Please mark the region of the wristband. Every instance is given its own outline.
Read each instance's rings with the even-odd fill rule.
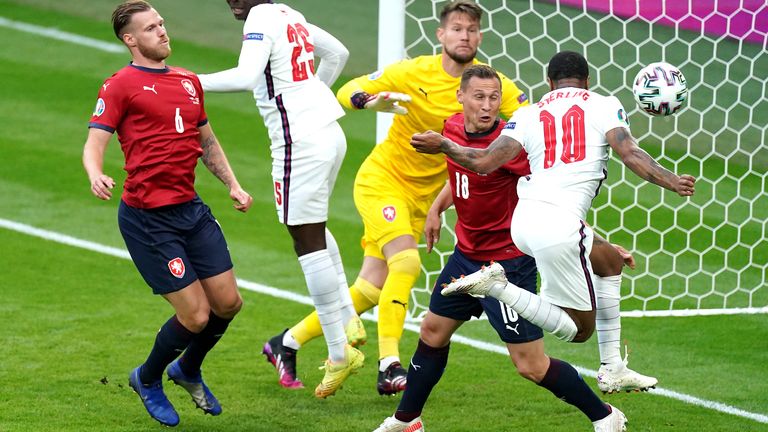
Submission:
[[[353,94],[350,99],[352,106],[358,109],[364,109],[366,103],[373,97],[364,91],[360,91]]]

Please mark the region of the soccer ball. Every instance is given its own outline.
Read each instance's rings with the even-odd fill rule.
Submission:
[[[640,70],[634,80],[633,91],[637,103],[642,110],[654,116],[668,116],[681,109],[687,97],[688,91],[685,78],[678,68],[664,62],[656,62],[648,65]]]

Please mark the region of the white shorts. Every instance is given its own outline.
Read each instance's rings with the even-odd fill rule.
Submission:
[[[592,266],[589,260],[594,235],[592,229],[575,215],[549,203],[529,200],[520,200],[513,214],[511,226],[512,239],[521,251],[535,258],[541,279],[540,296],[552,304],[581,311],[595,310],[595,297]]]
[[[291,226],[327,222],[329,199],[346,152],[346,140],[343,131],[336,121],[299,140],[272,150],[272,172],[275,201],[279,222]]]

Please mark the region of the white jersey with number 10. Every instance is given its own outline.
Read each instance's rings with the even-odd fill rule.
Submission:
[[[237,69],[252,71],[253,75],[245,78],[253,81],[253,93],[259,110],[267,127],[273,147],[281,147],[288,141],[297,141],[343,116],[344,112],[329,87],[315,75],[315,50],[320,55],[332,51],[339,42],[323,30],[307,22],[302,14],[283,4],[261,4],[251,9],[243,28],[243,43]],[[205,91],[238,91],[242,75],[230,75],[225,71],[216,74],[199,75]]]
[[[548,202],[584,220],[594,198],[607,175],[608,145],[605,136],[609,130],[619,127],[629,128],[626,114],[620,102],[613,96],[607,97],[581,88],[561,88],[548,93],[538,102],[522,108],[515,112],[502,133],[520,142],[528,155],[532,175],[520,179],[518,186],[519,200],[532,200]]]

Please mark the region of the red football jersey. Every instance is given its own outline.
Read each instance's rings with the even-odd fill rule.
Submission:
[[[458,216],[455,230],[458,242],[457,247],[469,258],[480,261],[512,259],[523,255],[512,241],[510,230],[511,217],[518,200],[516,189],[519,177],[530,174],[526,152],[522,153],[497,170],[486,175],[477,174],[446,158],[454,205]],[[484,133],[469,133],[465,131],[463,113],[452,115],[445,123],[443,135],[460,145],[475,148],[486,148],[501,132],[505,125],[504,120],[498,120],[492,129]]]
[[[196,75],[180,68],[151,69],[132,65],[128,65],[106,80],[99,91],[97,103],[89,127],[117,133],[125,159],[125,169],[127,173],[122,199],[130,206],[145,209],[181,203],[193,199],[196,194],[194,189],[195,169],[198,159],[202,154],[198,128],[208,123],[204,108],[202,87]]]

